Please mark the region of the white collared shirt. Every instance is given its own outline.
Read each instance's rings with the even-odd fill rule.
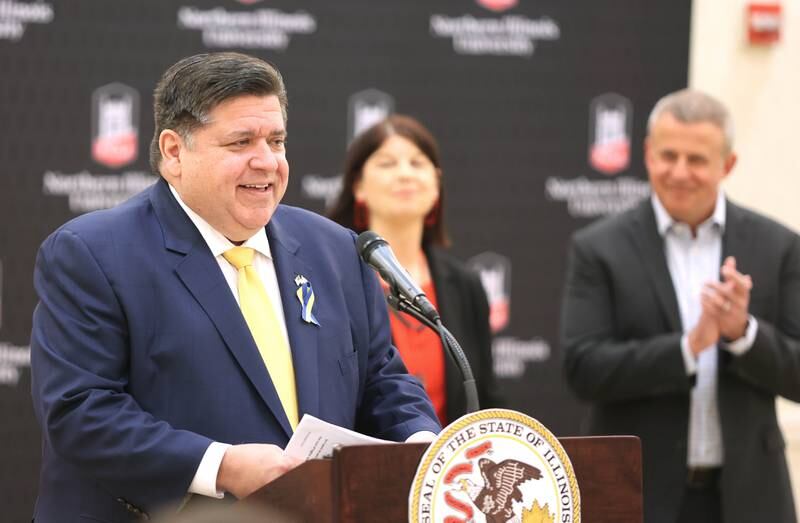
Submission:
[[[722,238],[726,223],[726,204],[723,192],[719,190],[713,215],[697,227],[695,236],[689,225],[673,220],[654,193],[651,198],[658,230],[663,239],[666,259],[678,303],[683,332],[681,348],[687,375],[696,374],[696,383],[691,393],[687,462],[690,467],[722,466],[724,453],[717,397],[717,371],[718,355],[717,344],[708,347],[695,358],[689,346],[688,334],[698,322],[702,309],[700,298],[704,284],[711,281],[719,281],[722,250]],[[724,349],[739,355],[750,349],[755,338],[757,326],[755,319],[751,317],[746,335],[738,340],[722,345]]]

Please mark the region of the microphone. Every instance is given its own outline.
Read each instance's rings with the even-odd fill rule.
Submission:
[[[429,301],[424,293],[413,280],[396,258],[387,242],[373,231],[365,231],[358,236],[356,243],[357,249],[362,259],[369,265],[377,270],[386,283],[390,285],[392,292],[400,295],[420,310],[425,317],[435,323],[440,320],[439,314]]]
[[[479,399],[475,380],[469,362],[460,345],[453,335],[444,327],[440,320],[435,323],[426,317],[415,307],[403,298],[390,294],[387,298],[388,303],[394,309],[410,315],[439,334],[442,344],[447,350],[461,373],[465,395],[467,413],[479,411]]]
[[[356,243],[358,252],[364,261],[379,272],[381,276],[392,288],[387,300],[390,306],[395,309],[411,315],[438,333],[441,339],[443,347],[447,350],[461,372],[465,394],[467,413],[476,412],[479,408],[479,400],[475,380],[469,363],[459,343],[444,326],[438,313],[422,291],[395,257],[388,243],[373,231],[365,231],[358,236]]]

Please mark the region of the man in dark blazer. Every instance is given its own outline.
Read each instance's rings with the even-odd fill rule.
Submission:
[[[279,204],[289,179],[285,148],[286,96],[280,73],[262,60],[235,53],[197,55],[177,62],[164,74],[154,94],[155,130],[150,162],[162,178],[150,188],[116,208],[79,217],[58,229],[42,244],[36,263],[35,284],[40,300],[34,314],[32,338],[32,392],[35,411],[43,432],[43,461],[34,521],[68,523],[83,521],[125,522],[192,495],[244,497],[297,464],[282,453],[298,416],[307,413],[340,426],[399,442],[440,430],[429,401],[419,383],[408,375],[393,346],[382,292],[373,271],[357,258],[354,233],[311,213]],[[227,261],[227,250],[239,245],[254,254],[252,265],[276,315],[275,340],[284,341],[292,374],[270,375],[268,359],[245,315],[238,270]],[[280,381],[293,378],[289,402]]]
[[[588,427],[590,434],[632,434],[642,438],[645,521],[658,523],[723,521],[729,523],[763,521],[792,523],[796,521],[782,435],[774,412],[776,395],[800,401],[800,240],[794,232],[763,216],[733,204],[723,197],[719,184],[730,173],[736,159],[732,149],[732,128],[727,110],[719,102],[700,92],[683,90],[661,99],[650,116],[644,156],[654,196],[630,211],[597,222],[574,234],[562,313],[562,335],[567,379],[573,390],[592,405]]]

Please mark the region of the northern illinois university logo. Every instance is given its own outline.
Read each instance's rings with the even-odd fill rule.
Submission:
[[[464,416],[447,427],[427,450],[420,463],[409,496],[409,521],[416,523],[507,523],[580,523],[580,499],[576,477],[565,451],[553,434],[536,420],[521,413],[503,409],[489,409]]]
[[[477,0],[478,4],[485,8],[496,12],[500,12],[508,10],[517,5],[518,0]]]
[[[627,168],[630,162],[631,150],[631,134],[632,104],[626,97],[613,93],[607,93],[597,97],[591,102],[590,111],[589,163],[596,170],[607,175],[614,175]]]
[[[92,96],[92,108],[93,112],[92,125],[92,156],[95,161],[110,168],[117,168],[132,162],[136,159],[138,150],[138,132],[139,96],[137,90],[120,83],[113,83],[96,89]]]
[[[484,252],[468,260],[469,267],[478,273],[489,303],[490,311],[490,327],[493,334],[501,331],[508,326],[510,319],[511,269],[511,261],[506,257],[493,252]]]
[[[348,103],[348,144],[358,135],[368,128],[389,116],[394,110],[394,98],[390,95],[379,90],[370,88],[356,93],[350,96]]]

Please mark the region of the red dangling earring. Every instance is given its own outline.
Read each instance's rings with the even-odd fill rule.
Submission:
[[[424,222],[425,227],[432,227],[437,223],[439,210],[439,200],[437,199],[432,208],[429,212],[425,217]]]
[[[353,217],[353,226],[356,231],[363,231],[368,229],[368,210],[364,202],[360,200],[354,200]]]

